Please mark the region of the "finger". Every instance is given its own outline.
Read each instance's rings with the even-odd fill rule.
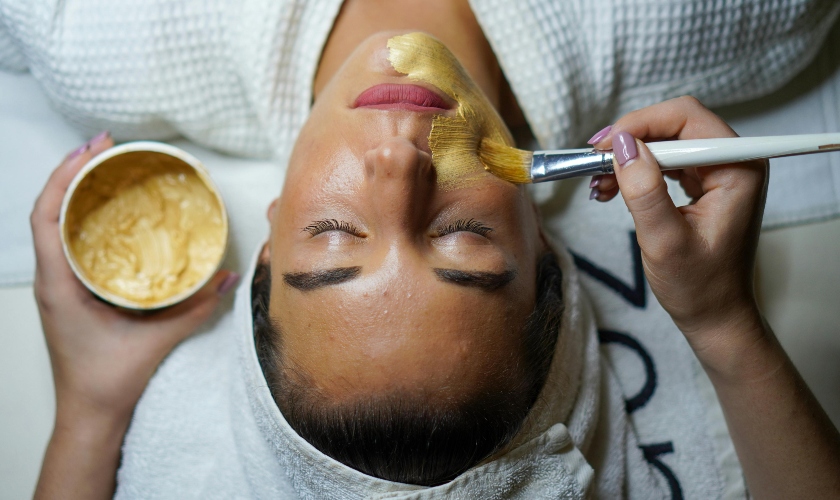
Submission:
[[[612,190],[618,186],[617,182],[614,175],[605,174],[593,177],[593,179],[590,183],[590,188],[596,188],[602,192],[607,192]]]
[[[678,182],[686,195],[692,199],[697,199],[704,194],[703,193],[700,178],[698,177],[696,169],[692,168],[690,169],[662,171],[665,176]]]
[[[593,176],[589,186],[591,190],[589,197],[590,200],[605,201],[609,201],[617,195],[618,191],[618,185],[614,175],[608,174]]]
[[[590,194],[590,198],[602,202],[606,202],[612,200],[619,192],[619,188],[617,184],[609,190],[599,191],[598,188],[593,189],[593,193]]]
[[[72,180],[82,167],[96,154],[110,147],[113,143],[107,133],[103,133],[69,154],[58,168],[54,170],[35,204],[30,218],[40,278],[52,282],[59,282],[74,277],[64,257],[61,245],[58,225],[60,210],[64,196]]]
[[[223,297],[235,288],[240,278],[239,274],[223,270],[218,272],[205,286],[188,299],[157,314],[143,318],[143,322],[150,322],[160,325],[163,338],[161,340],[170,345],[176,344],[196,332],[199,326],[210,317]]]
[[[90,153],[95,156],[104,151],[114,146],[114,142],[109,132],[105,131],[100,133],[94,137],[87,143],[90,147]]]
[[[38,220],[57,221],[64,195],[72,180],[82,167],[97,154],[112,146],[113,142],[107,132],[103,132],[75,150],[67,155],[62,163],[53,171],[39,197],[36,202],[33,212],[33,216],[37,216]]]
[[[700,187],[703,193],[695,203],[681,209],[688,220],[708,242],[714,242],[719,238],[738,233],[742,239],[758,230],[762,216],[768,181],[767,161],[755,161],[730,165],[722,165],[698,169]]]
[[[679,183],[686,195],[695,200],[700,198],[704,193],[700,180],[696,175],[692,175],[686,172],[685,174],[679,176],[678,179]]]
[[[612,140],[619,132],[626,132],[635,137],[647,142],[672,139],[691,139],[721,137],[737,137],[736,133],[719,117],[700,103],[696,98],[685,96],[653,105],[627,114],[615,123],[608,134],[594,145],[599,149],[609,149],[613,147]]]
[[[641,246],[644,239],[650,244],[668,243],[675,238],[687,237],[688,225],[668,194],[667,186],[658,164],[650,151],[644,144],[625,132],[620,132],[616,137],[615,160],[615,174],[624,200],[633,217]]]
[[[692,139],[718,137],[734,137],[738,135],[724,121],[696,99],[688,96],[673,99],[629,113],[616,122],[613,128],[615,134],[624,131],[629,133],[648,142],[655,140],[680,139]]]

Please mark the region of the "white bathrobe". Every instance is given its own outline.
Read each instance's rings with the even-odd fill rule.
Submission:
[[[621,204],[595,205],[586,202],[584,182],[556,184],[540,194],[548,230],[561,237],[574,255],[563,259],[568,297],[578,297],[573,262],[594,305],[597,334],[586,305],[575,298],[564,323],[570,344],[561,342],[552,375],[573,381],[565,385],[549,381],[525,428],[501,459],[471,470],[449,484],[430,489],[390,483],[361,475],[323,456],[292,432],[270,399],[252,350],[247,278],[237,296],[236,312],[225,311],[205,332],[179,346],[158,370],[139,404],[126,440],[117,493],[124,498],[382,497],[387,498],[453,496],[458,498],[619,496],[690,498],[737,498],[746,494],[741,473],[711,386],[679,332],[651,294],[642,276],[631,218]],[[281,169],[309,112],[316,64],[341,3],[337,0],[85,0],[0,0],[0,68],[32,71],[57,109],[77,126],[91,133],[107,128],[118,139],[169,139],[181,135],[207,147],[234,155],[275,159]],[[736,0],[724,2],[662,0],[478,1],[470,2],[541,148],[573,147],[624,112],[688,92],[712,106],[744,100],[775,90],[809,62],[836,16],[840,5],[830,0]]]
[[[313,80],[321,52],[342,0],[24,0],[0,0],[0,68],[29,70],[39,79],[57,108],[74,123],[91,133],[107,129],[117,138],[169,139],[181,135],[211,148],[239,156],[285,158],[310,110]],[[810,61],[830,27],[840,5],[830,0],[738,0],[711,2],[704,0],[473,0],[470,4],[492,47],[537,140],[544,149],[580,145],[594,131],[625,112],[683,94],[693,94],[709,106],[744,101],[776,89]]]

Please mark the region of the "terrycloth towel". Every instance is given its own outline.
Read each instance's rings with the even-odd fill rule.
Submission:
[[[582,284],[593,304],[603,353],[619,380],[627,413],[646,459],[655,466],[674,498],[745,498],[746,492],[741,471],[711,384],[681,333],[652,294],[645,279],[632,219],[622,201],[600,205],[588,200],[588,180],[579,180],[563,184],[564,194],[541,205],[546,228],[566,243],[580,272]],[[681,202],[687,201],[677,186],[671,184],[671,195]],[[597,224],[588,214],[597,209]]]
[[[563,290],[566,307],[549,378],[522,429],[499,458],[474,468],[446,484],[430,488],[391,482],[367,476],[326,457],[294,432],[275,405],[257,359],[253,337],[250,286],[241,286],[237,294],[234,314],[225,317],[212,331],[189,341],[165,361],[139,403],[123,449],[123,460],[118,477],[118,498],[267,498],[271,497],[333,499],[376,498],[474,498],[489,499],[584,498],[593,494],[603,498],[666,498],[668,491],[665,481],[655,477],[653,465],[646,461],[626,413],[617,379],[601,357],[592,313],[584,299],[571,256],[561,249],[559,256],[564,278]],[[243,280],[250,285],[252,272]]]

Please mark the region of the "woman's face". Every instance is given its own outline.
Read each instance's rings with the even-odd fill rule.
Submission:
[[[391,34],[379,34],[364,41],[319,94],[293,151],[282,195],[270,207],[271,235],[269,247],[272,278],[270,317],[281,326],[285,363],[305,372],[317,388],[336,398],[400,389],[449,399],[517,374],[522,347],[521,330],[535,303],[535,265],[542,246],[535,211],[524,190],[484,172],[455,187],[440,186],[427,140],[435,114],[454,115],[459,103],[431,85],[410,80],[390,66],[386,44]],[[383,84],[416,85],[423,87],[375,87]]]

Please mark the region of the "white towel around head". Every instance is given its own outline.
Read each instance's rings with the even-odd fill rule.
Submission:
[[[283,498],[351,499],[356,498],[424,499],[445,498],[519,499],[608,497],[665,498],[669,491],[665,482],[654,475],[654,467],[646,460],[625,412],[621,390],[611,368],[602,363],[593,317],[583,295],[571,256],[561,249],[558,254],[563,275],[564,315],[552,367],[545,386],[518,435],[497,458],[469,470],[451,482],[433,488],[396,483],[368,476],[325,456],[295,433],[281,414],[270,393],[258,361],[253,338],[250,286],[253,274],[247,274],[237,294],[234,314],[223,317],[210,331],[181,345],[161,366],[138,405],[123,448],[123,460],[118,477],[117,498],[262,498],[282,494]]]

